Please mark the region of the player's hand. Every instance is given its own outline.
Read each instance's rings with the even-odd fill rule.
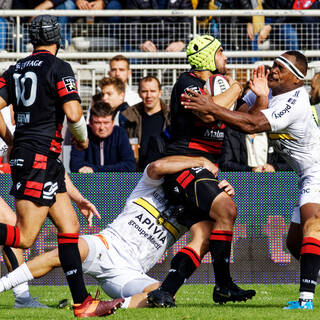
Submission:
[[[204,162],[203,167],[208,170],[216,177],[218,173],[219,170],[217,166],[210,161],[208,159],[204,158]]]
[[[77,206],[80,211],[86,218],[89,226],[92,226],[92,220],[94,214],[98,219],[101,219],[101,217],[96,208],[94,204],[93,204],[88,200],[84,198],[79,201],[75,202]]]
[[[225,192],[231,197],[232,197],[236,194],[235,193],[234,189],[228,181],[224,180],[221,180],[223,181],[219,182],[218,186],[220,189],[224,189]]]
[[[89,141],[87,138],[84,142],[80,142],[73,137],[72,136],[71,143],[78,149],[76,150],[82,151],[88,148]]]
[[[182,105],[187,109],[196,110],[202,113],[206,114],[211,113],[212,109],[215,107],[219,107],[218,105],[214,103],[211,96],[207,94],[200,94],[192,90],[187,88],[188,94],[184,93],[181,95],[181,99],[180,100]]]
[[[268,77],[270,72],[268,69],[265,73],[265,69],[263,65],[261,65],[253,71],[253,79],[249,81],[249,88],[258,96],[268,96],[270,90],[268,86]]]

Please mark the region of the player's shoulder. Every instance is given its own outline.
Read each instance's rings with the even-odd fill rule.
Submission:
[[[55,56],[54,63],[57,65],[59,65],[65,68],[71,68],[71,67],[70,63],[67,62],[60,58]]]

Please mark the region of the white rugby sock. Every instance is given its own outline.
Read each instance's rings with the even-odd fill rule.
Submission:
[[[0,292],[6,291],[16,286],[33,279],[33,277],[28,267],[27,267],[26,263],[24,263],[16,269],[0,279]]]
[[[28,282],[23,282],[23,283],[16,286],[12,289],[15,298],[26,298],[30,296],[29,287]]]
[[[300,292],[300,294],[299,299],[304,300],[311,300],[312,302],[314,295],[314,293],[310,292]]]
[[[124,298],[125,301],[124,302],[121,307],[122,308],[126,308],[124,309],[128,308],[129,305],[131,300],[131,297]]]

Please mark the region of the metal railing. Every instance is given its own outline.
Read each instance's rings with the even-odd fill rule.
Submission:
[[[188,70],[185,52],[165,52],[162,47],[158,52],[140,52],[139,43],[152,38],[158,39],[164,30],[168,32],[185,35],[185,43],[198,34],[207,33],[217,35],[222,41],[228,60],[228,68],[232,76],[243,83],[250,79],[251,72],[258,62],[268,64],[277,56],[287,49],[286,44],[292,42],[292,30],[282,29],[285,24],[271,24],[274,31],[270,36],[268,45],[254,48],[252,41],[247,38],[246,23],[231,23],[219,22],[219,18],[232,17],[265,16],[272,17],[287,16],[299,18],[309,16],[315,16],[320,17],[320,10],[266,10],[162,10],[106,10],[96,11],[74,10],[0,10],[1,17],[9,18],[7,25],[7,35],[0,34],[0,39],[5,37],[8,46],[0,52],[0,68],[1,72],[18,59],[27,56],[32,49],[29,43],[27,17],[45,14],[81,19],[72,23],[68,22],[62,25],[63,49],[59,51],[58,56],[70,62],[76,75],[83,104],[85,109],[90,103],[91,97],[96,91],[97,83],[103,76],[108,75],[108,60],[117,54],[122,54],[130,59],[133,75],[130,81],[130,85],[136,86],[140,78],[148,74],[156,75],[164,87],[163,94],[164,99],[168,102],[172,86],[182,71]],[[299,48],[311,61],[307,78],[309,82],[314,73],[320,69],[320,25],[316,23],[312,24],[294,23],[290,27],[296,32]],[[91,18],[86,21],[87,17],[130,17],[135,16],[146,17],[155,15],[166,17],[191,17],[191,23],[182,23],[136,24],[123,22],[119,23],[92,23]],[[210,16],[215,18],[217,26],[212,23],[197,23],[197,17]],[[132,31],[138,28],[150,28],[150,33],[140,33],[133,44],[133,37],[137,35]]]

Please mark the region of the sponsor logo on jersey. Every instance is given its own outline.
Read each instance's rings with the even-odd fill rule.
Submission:
[[[309,188],[304,188],[301,190],[301,194],[307,194],[311,192],[311,189]]]
[[[21,186],[21,182],[18,182],[16,185],[16,189],[19,190]]]
[[[73,270],[68,271],[64,274],[67,276],[69,276],[77,273],[77,269],[73,269]]]
[[[56,194],[57,189],[58,191],[58,186],[57,182],[54,183],[50,181],[44,184],[43,193],[43,198],[51,200]]]
[[[153,197],[161,204],[165,205],[167,201],[163,196],[156,191],[153,192]]]
[[[24,159],[11,159],[10,161],[10,165],[11,167],[15,166],[19,166],[22,167],[24,163]]]
[[[69,92],[75,91],[77,90],[76,81],[74,77],[65,77],[61,79],[63,80],[66,90]]]
[[[286,107],[284,109],[277,113],[275,112],[272,113],[272,116],[276,119],[280,118],[287,113],[289,113],[291,108],[291,105],[287,104],[286,103]]]
[[[200,94],[204,94],[204,90],[198,87],[198,86],[191,85],[189,86],[188,87],[184,89],[184,93],[190,96],[193,95],[188,91],[187,90],[187,89],[191,89],[191,90],[196,92]]]
[[[289,98],[288,100],[288,104],[289,103],[293,105],[295,104],[297,100],[293,98]]]
[[[133,219],[128,222],[128,224],[138,231],[140,235],[140,236],[144,237],[152,243],[156,249],[159,249],[165,244],[167,236],[167,233],[164,227],[157,225],[154,220],[144,216],[143,214],[138,214],[140,215],[135,216],[134,221]]]
[[[23,125],[26,124],[30,123],[30,112],[18,112],[17,115],[17,125],[18,127]]]
[[[218,130],[211,129],[207,129],[204,134],[204,137],[209,138],[214,138],[223,139],[224,137],[224,132],[222,132]]]

